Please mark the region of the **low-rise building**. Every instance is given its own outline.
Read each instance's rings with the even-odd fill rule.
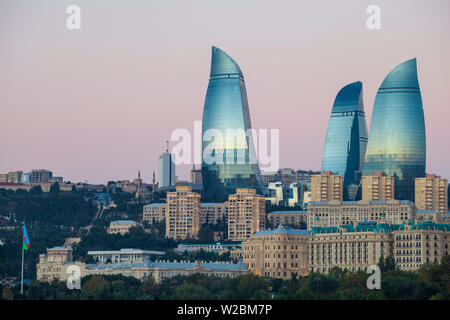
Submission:
[[[73,270],[67,270],[71,266],[75,266],[79,267],[79,276],[82,277],[90,275],[121,275],[133,277],[142,280],[150,278],[154,278],[157,283],[165,279],[180,275],[189,276],[197,273],[217,276],[223,278],[229,277],[232,278],[241,275],[247,274],[249,271],[246,265],[241,261],[237,263],[226,262],[186,261],[168,261],[162,260],[150,261],[149,256],[157,251],[148,251],[133,249],[129,249],[121,250],[118,257],[117,252],[93,252],[87,253],[93,256],[99,261],[116,261],[116,263],[104,263],[86,264],[82,262],[72,262],[72,249],[59,247],[47,249],[47,254],[41,254],[39,262],[37,265],[37,281],[50,281],[54,280],[65,281],[73,274]],[[131,251],[125,250],[134,250],[135,254]]]
[[[132,263],[143,262],[147,259],[149,259],[153,256],[158,257],[165,255],[164,251],[143,250],[139,249],[123,249],[117,250],[95,251],[88,251],[87,255],[92,257],[96,264],[119,263]]]
[[[443,256],[449,254],[450,234],[450,226],[447,224],[442,224],[430,222],[411,222],[403,227],[394,232],[394,255],[397,266],[403,270],[416,270],[425,263],[439,263]]]
[[[237,263],[225,262],[209,262],[197,261],[193,262],[185,261],[173,261],[173,262],[161,260],[155,261],[147,260],[141,263],[125,263],[101,265],[86,265],[86,270],[85,275],[116,275],[120,274],[126,276],[130,276],[142,280],[149,278],[153,278],[158,283],[165,279],[177,276],[187,276],[195,274],[200,274],[213,275],[222,278],[228,277],[232,278],[249,273],[247,266],[241,260]]]
[[[72,262],[72,249],[63,247],[55,247],[53,248],[48,248],[46,254],[40,254],[38,263],[36,267],[37,272],[36,279],[39,281],[46,281],[50,282],[54,280],[65,281],[72,274],[68,268],[74,265],[80,268],[81,275],[85,273],[85,264],[80,262]]]
[[[198,251],[203,250],[207,252],[214,252],[219,253],[232,251],[238,249],[242,248],[241,242],[237,241],[235,242],[231,242],[199,243],[192,243],[186,242],[178,244],[176,251],[181,253],[186,251],[189,252],[194,252]]]
[[[388,257],[393,257],[393,247],[392,226],[387,224],[367,223],[363,223],[355,226],[351,225],[347,225],[338,227],[316,227],[312,228],[309,246],[309,272],[328,273],[332,268],[346,269],[352,271],[357,271],[364,270],[371,265],[377,265],[381,256]]]
[[[109,228],[107,229],[107,233],[111,234],[115,234],[119,233],[119,234],[123,235],[129,232],[130,228],[138,226],[136,222],[132,220],[119,220],[115,221],[111,221]]]
[[[243,260],[252,272],[258,275],[277,278],[290,279],[294,276],[296,277],[308,274],[308,251],[309,231],[296,229],[287,226],[279,225],[275,230],[263,230],[255,233],[247,240],[242,245]]]
[[[167,205],[166,203],[152,203],[143,206],[143,221],[146,221],[151,224],[162,221],[166,219],[166,214],[165,216]]]
[[[307,211],[307,223],[308,229],[315,227],[337,227],[344,225],[356,224],[362,221],[383,221],[387,223],[398,224],[404,223],[410,220],[414,220],[416,215],[416,208],[413,202],[406,200],[369,201],[364,199],[359,201],[327,201],[317,202],[311,201],[308,206]]]

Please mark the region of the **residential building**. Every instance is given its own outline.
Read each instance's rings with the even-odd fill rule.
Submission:
[[[192,187],[186,186],[177,186],[176,191],[167,193],[166,222],[166,237],[176,239],[197,238],[201,223],[201,209],[200,194],[192,191]]]
[[[315,174],[311,176],[311,201],[329,201],[334,200],[343,201],[343,177],[339,175],[334,174],[329,171],[325,171],[320,174]]]
[[[442,214],[448,213],[448,180],[434,174],[428,174],[423,178],[415,178],[415,202],[418,210],[429,210],[436,211]]]
[[[228,240],[237,241],[243,241],[250,237],[250,235],[261,230],[265,229],[266,223],[265,198],[261,195],[257,194],[255,189],[241,188],[237,189],[235,194],[229,195],[228,202]]]
[[[394,199],[395,182],[393,177],[387,176],[383,173],[376,172],[371,176],[362,176],[362,200],[389,200]]]
[[[159,222],[166,219],[166,212],[167,204],[165,203],[150,203],[152,204],[144,205],[143,208],[143,221],[147,221],[148,223],[152,224],[156,222]]]

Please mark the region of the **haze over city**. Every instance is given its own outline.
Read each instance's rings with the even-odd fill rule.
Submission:
[[[311,2],[285,1],[196,1],[158,2],[157,6],[146,1],[77,1],[82,13],[82,29],[71,31],[66,28],[66,9],[73,1],[1,2],[0,7],[0,143],[0,172],[46,168],[68,180],[101,183],[111,180],[135,178],[139,168],[145,182],[150,182],[153,170],[157,171],[158,155],[165,151],[165,142],[177,127],[193,130],[194,122],[201,120],[211,61],[211,45],[217,46],[231,55],[242,69],[246,83],[252,127],[256,129],[280,129],[280,167],[319,170],[327,127],[333,102],[339,89],[351,82],[362,81],[366,119],[369,129],[375,95],[385,76],[397,65],[413,57],[417,58],[419,83],[422,95],[427,137],[427,170],[449,178],[450,149],[446,147],[448,135],[450,72],[448,31],[450,27],[447,13],[450,5],[447,1],[395,1],[376,1],[381,10],[381,30],[369,30],[366,25],[368,1],[348,1],[323,5]],[[187,179],[190,165],[176,167],[179,179]]]

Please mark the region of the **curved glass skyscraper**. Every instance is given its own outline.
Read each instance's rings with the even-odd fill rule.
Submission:
[[[262,184],[262,179],[257,161],[251,133],[251,126],[248,103],[244,78],[241,70],[236,62],[222,50],[212,46],[212,56],[210,76],[203,112],[202,127],[202,172],[204,196],[207,201],[226,201],[229,194],[235,192],[236,188],[245,187],[260,188]]]
[[[382,172],[395,178],[395,199],[414,201],[414,178],[425,176],[426,156],[426,141],[424,116],[421,95],[417,75],[416,59],[411,59],[395,67],[386,77],[382,83],[375,98],[367,150],[363,170],[363,175],[371,175],[375,172]]]
[[[352,200],[355,199],[365,154],[367,143],[367,130],[363,104],[362,83],[358,81],[344,86],[338,93],[335,99],[327,131],[322,160],[322,171],[329,171],[343,176],[344,195],[344,199]]]

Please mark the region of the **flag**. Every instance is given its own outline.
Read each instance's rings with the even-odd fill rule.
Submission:
[[[23,229],[23,248],[24,250],[28,250],[30,247],[30,242],[26,229],[25,224],[24,222]]]

